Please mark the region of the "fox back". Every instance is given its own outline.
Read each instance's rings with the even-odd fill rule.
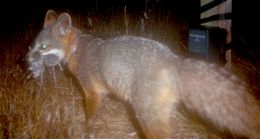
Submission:
[[[75,78],[80,85],[83,91],[86,109],[86,118],[89,119],[95,114],[103,97],[108,94],[112,94],[125,101],[130,103],[141,126],[146,137],[150,139],[165,138],[171,138],[170,131],[172,125],[170,125],[170,119],[172,112],[176,110],[179,105],[183,105],[188,110],[209,122],[220,131],[227,131],[233,134],[234,136],[239,135],[251,138],[256,138],[260,137],[259,128],[260,119],[259,107],[255,98],[248,93],[250,90],[240,79],[226,70],[215,65],[191,59],[184,59],[176,55],[165,45],[156,41],[145,38],[127,35],[108,39],[101,39],[88,34],[83,33],[72,25],[71,18],[66,12],[58,16],[54,11],[50,10],[46,13],[44,28],[40,33],[34,42],[34,46],[28,54],[29,69],[35,78],[41,76],[45,68],[60,65],[67,65],[68,70]]]

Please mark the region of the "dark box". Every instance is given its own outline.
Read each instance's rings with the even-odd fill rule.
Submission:
[[[226,47],[225,49],[226,43],[226,38],[227,32],[225,29],[215,28],[195,28],[189,30],[188,45],[188,51],[189,49],[188,55],[193,58],[197,58],[200,59],[219,64],[223,64],[225,60],[225,55]]]

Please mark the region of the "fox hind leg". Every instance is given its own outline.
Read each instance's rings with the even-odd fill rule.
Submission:
[[[171,127],[170,123],[170,116],[172,109],[172,101],[169,101],[162,97],[167,97],[165,96],[161,96],[160,98],[156,97],[146,96],[147,100],[145,103],[145,100],[136,102],[135,103],[134,107],[137,119],[139,122],[142,128],[145,135],[148,139],[166,139],[170,138],[171,133],[170,132]],[[164,102],[161,101],[165,100],[164,101]]]
[[[137,91],[135,95],[135,99],[133,99],[133,105],[136,115],[137,119],[139,122],[141,126],[146,137],[146,138],[151,139],[167,139],[171,138],[171,131],[170,118],[171,114],[174,109],[175,102],[176,103],[178,103],[178,99],[177,90],[172,83],[172,81],[169,77],[168,72],[163,71],[158,74],[160,75],[156,77],[156,80],[151,80],[154,81],[159,81],[156,83],[152,85],[154,86],[149,86],[149,81],[143,84]]]

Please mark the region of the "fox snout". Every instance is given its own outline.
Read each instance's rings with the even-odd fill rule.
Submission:
[[[51,53],[54,52],[51,50],[47,52],[41,52],[38,50],[33,50],[35,51],[31,51],[28,55],[27,62],[29,71],[31,72],[34,78],[35,78],[39,77],[46,67],[52,67],[59,64],[61,61],[61,60],[60,56],[55,53]]]
[[[38,78],[40,76],[43,69],[42,61],[42,57],[40,52],[38,51],[30,51],[27,56],[27,61],[26,59],[27,63],[28,69],[31,73],[29,76],[31,77],[32,74],[33,78]]]

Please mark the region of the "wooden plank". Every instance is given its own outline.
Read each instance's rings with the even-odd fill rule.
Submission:
[[[226,1],[227,0],[215,0],[207,4],[200,7],[200,13],[202,13],[220,4]]]
[[[209,22],[210,21],[221,20],[232,19],[232,13],[226,13],[222,14],[217,14],[210,16],[206,18],[201,19],[200,22],[201,23]]]

